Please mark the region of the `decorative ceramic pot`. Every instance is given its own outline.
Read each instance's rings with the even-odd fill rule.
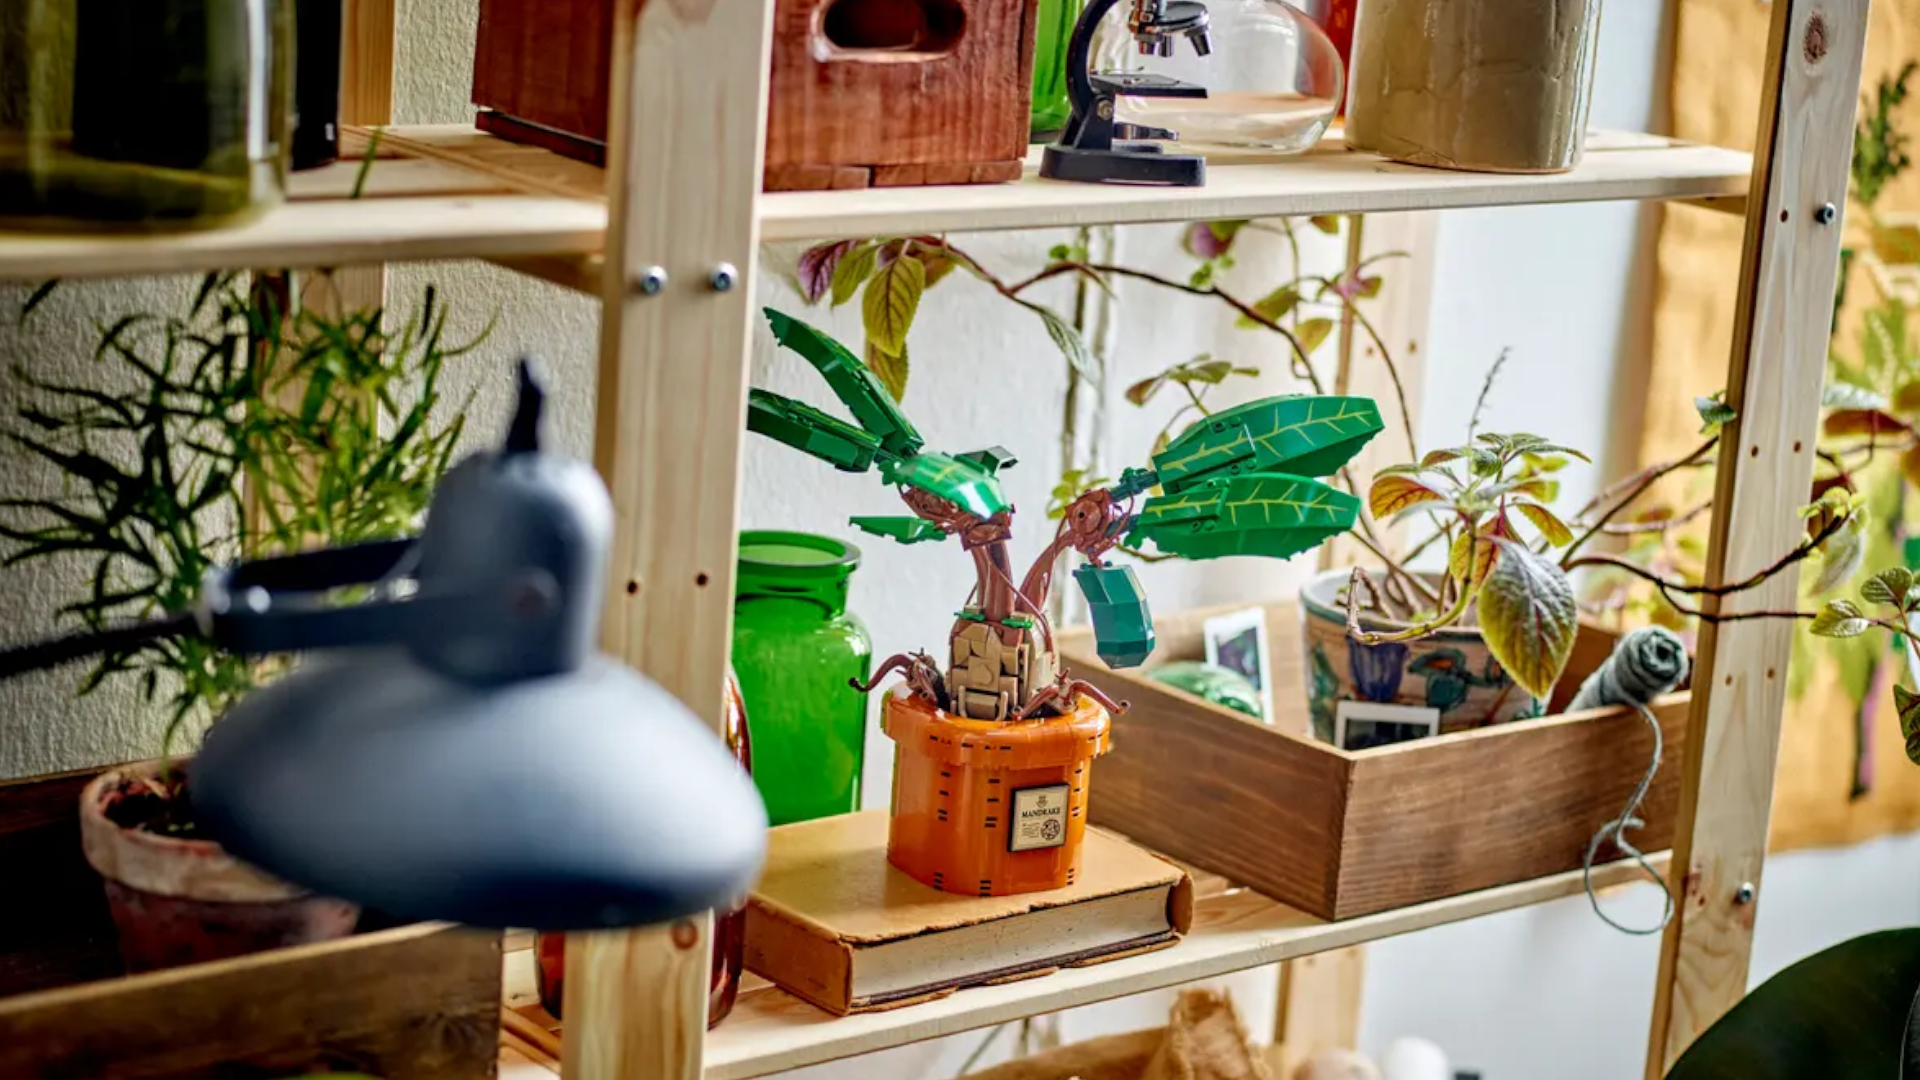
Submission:
[[[1339,701],[1373,702],[1439,709],[1442,733],[1479,727],[1542,715],[1544,705],[1514,683],[1494,657],[1476,627],[1456,626],[1412,642],[1366,645],[1348,637],[1344,592],[1352,571],[1344,569],[1319,574],[1302,591],[1310,711],[1315,737],[1332,743]],[[1391,631],[1406,628],[1402,623],[1362,616],[1365,629]]]
[[[106,771],[82,792],[80,814],[83,849],[90,865],[102,876],[124,961],[131,973],[235,957],[259,951],[336,939],[353,933],[360,908],[346,901],[316,896],[235,858],[212,840],[179,838],[138,826],[164,808],[158,761]]]
[[[953,894],[998,896],[1056,889],[1073,883],[1078,871],[1085,829],[1092,760],[1110,750],[1111,717],[1105,708],[1083,696],[1072,714],[1024,721],[975,720],[951,715],[900,687],[884,699],[883,730],[897,744],[888,848],[889,863],[926,885]]]

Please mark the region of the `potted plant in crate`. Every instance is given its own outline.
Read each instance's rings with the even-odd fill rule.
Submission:
[[[25,393],[5,436],[28,456],[58,470],[60,490],[0,501],[0,536],[11,542],[5,565],[58,560],[85,565],[84,587],[58,613],[96,633],[120,622],[189,608],[205,573],[220,561],[401,536],[413,531],[461,436],[461,416],[436,420],[444,362],[471,347],[445,345],[446,316],[430,287],[417,314],[395,327],[380,309],[333,318],[289,302],[271,278],[253,282],[225,274],[208,276],[186,314],[127,314],[104,329],[95,353],[105,378],[83,384],[48,380],[23,359],[14,372]],[[80,817],[86,856],[103,878],[128,968],[144,970],[345,935],[359,914],[345,902],[310,896],[237,860],[195,833],[187,766],[172,754],[267,673],[261,666],[185,635],[107,652],[80,683],[84,694],[115,678],[137,679],[145,700],[168,711],[161,761],[107,770],[84,793]]]
[[[1046,611],[1057,558],[1072,549],[1088,560],[1073,572],[1091,607],[1100,656],[1113,666],[1138,666],[1153,650],[1152,623],[1134,573],[1103,558],[1119,544],[1151,541],[1165,554],[1193,559],[1242,554],[1284,557],[1305,551],[1353,525],[1359,500],[1312,479],[1336,472],[1382,428],[1378,409],[1365,398],[1311,396],[1268,398],[1213,415],[1188,428],[1152,457],[1152,469],[1127,469],[1117,482],[1076,492],[1067,501],[1055,537],[1018,581],[1008,552],[1013,512],[1000,492],[997,473],[1015,462],[999,447],[955,455],[931,451],[873,372],[836,341],[784,314],[768,311],[776,337],[814,366],[858,421],[857,427],[796,401],[757,389],[750,395],[749,428],[851,472],[877,468],[913,511],[910,517],[855,518],[857,528],[908,544],[957,538],[978,571],[973,597],[957,614],[945,664],[922,652],[888,658],[862,692],[896,671],[906,680],[885,702],[882,727],[898,744],[889,861],[926,885],[946,891],[998,895],[1058,888],[1072,880],[1085,823],[1091,760],[1107,750],[1110,712],[1122,707],[1062,668]]]

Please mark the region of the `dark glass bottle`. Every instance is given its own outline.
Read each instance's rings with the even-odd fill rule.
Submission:
[[[858,809],[867,713],[867,698],[849,685],[850,679],[867,680],[871,665],[871,642],[862,623],[847,612],[848,589],[861,555],[855,546],[829,537],[794,532],[748,531],[741,535],[732,655],[760,756],[754,777],[773,826],[849,812]]]
[[[287,76],[290,30],[286,0],[15,0],[0,6],[0,219],[9,227],[145,230],[204,226],[235,219],[278,202],[284,187],[289,81]]]
[[[746,898],[742,897],[738,906],[727,912],[716,912],[713,930],[707,1025],[712,1028],[729,1014],[737,997],[744,961]],[[556,1018],[562,1018],[565,970],[565,934],[544,932],[536,937],[535,953],[538,988],[543,1007]],[[722,728],[727,745],[743,768],[752,773],[752,749],[747,717],[737,678],[729,677],[726,690],[727,711]]]
[[[314,169],[337,161],[339,154],[338,125],[341,84],[343,0],[295,0],[296,46],[294,60],[294,120],[290,160],[294,170]]]

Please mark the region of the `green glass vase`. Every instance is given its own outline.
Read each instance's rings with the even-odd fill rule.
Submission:
[[[831,538],[794,532],[747,531],[741,537],[736,594],[733,662],[746,708],[755,757],[753,774],[774,826],[857,810],[865,745],[866,697],[849,684],[852,679],[867,680],[871,666],[871,643],[864,625],[846,609],[849,584],[861,557],[857,547]]]
[[[291,40],[289,0],[11,0],[0,4],[0,222],[6,227],[148,231],[207,226],[244,218],[280,201],[285,182]]]
[[[1070,115],[1066,58],[1069,41],[1083,6],[1083,0],[1039,0],[1032,86],[1030,134],[1036,140],[1050,137],[1064,127]]]

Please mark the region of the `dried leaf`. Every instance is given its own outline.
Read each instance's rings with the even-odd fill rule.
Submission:
[[[1828,414],[1822,425],[1824,433],[1831,436],[1854,435],[1878,436],[1882,434],[1897,433],[1913,434],[1913,428],[1903,420],[1877,409],[1841,409]]]
[[[1902,383],[1896,391],[1891,404],[1893,411],[1903,414],[1912,414],[1920,411],[1920,380],[1913,380]]]
[[[1900,469],[1910,485],[1920,486],[1920,441],[1901,452],[1899,460]]]
[[[916,259],[896,258],[879,271],[868,284],[863,295],[863,320],[869,343],[880,352],[896,356],[904,356],[907,336],[926,284],[926,268]]]
[[[1126,400],[1137,406],[1145,406],[1169,381],[1169,373],[1163,372],[1130,385],[1125,392]]]
[[[1491,652],[1518,685],[1540,699],[1548,696],[1563,671],[1571,653],[1577,631],[1577,606],[1570,582],[1558,565],[1517,542],[1500,538],[1495,563],[1479,593],[1478,610],[1481,630]]]
[[[1074,326],[1049,309],[1035,307],[1035,311],[1041,318],[1050,336],[1074,372],[1087,381],[1097,385],[1100,381],[1100,373],[1092,355],[1080,333]]]
[[[1422,468],[1432,468],[1461,458],[1466,451],[1462,449],[1452,448],[1448,449],[1437,449],[1429,452],[1423,456],[1420,463]]]
[[[1329,235],[1337,235],[1340,230],[1340,218],[1336,215],[1314,215],[1309,220],[1311,225],[1322,233]]]
[[[1369,512],[1376,519],[1384,519],[1423,504],[1444,501],[1446,497],[1443,493],[1410,476],[1394,474],[1377,476],[1369,490]]]

